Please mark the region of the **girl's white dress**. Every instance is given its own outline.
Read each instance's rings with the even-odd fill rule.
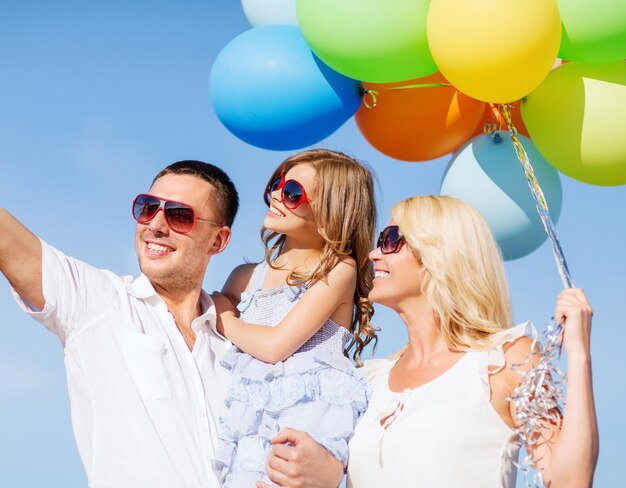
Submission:
[[[391,391],[388,386],[389,373],[397,359],[378,359],[367,361],[361,370],[368,380],[373,389],[368,409],[357,425],[350,443],[350,461],[348,469],[348,488],[410,487],[441,488],[514,488],[516,480],[516,462],[519,449],[514,432],[500,417],[490,403],[489,375],[505,366],[505,358],[502,346],[524,335],[536,335],[532,323],[528,322],[506,330],[501,346],[484,352],[470,351],[442,375],[419,387],[398,392]]]
[[[351,337],[350,331],[329,319],[298,351],[284,361],[273,364],[265,363],[233,347],[221,362],[231,373],[231,385],[226,398],[227,412],[219,421],[219,440],[214,467],[223,486],[253,488],[258,479],[271,483],[265,472],[265,465],[271,446],[271,440],[281,429],[288,427],[307,432],[346,465],[348,458],[348,443],[357,420],[367,408],[369,388],[364,378],[343,353],[344,347]],[[256,266],[249,291],[243,293],[239,307],[241,320],[250,323],[271,326],[277,325],[306,291],[306,286],[290,286],[286,284],[267,290],[262,290],[269,265],[265,262]]]

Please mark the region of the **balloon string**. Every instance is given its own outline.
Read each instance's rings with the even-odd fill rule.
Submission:
[[[532,450],[549,442],[542,433],[559,426],[562,420],[561,407],[564,402],[563,387],[567,376],[555,366],[561,351],[563,335],[563,324],[552,321],[543,331],[540,343],[544,345],[535,351],[535,339],[529,355],[521,364],[514,365],[513,369],[522,374],[520,385],[515,389],[511,398],[515,408],[518,425],[516,432],[519,440],[526,448],[527,454],[518,465],[524,473],[527,487],[531,478],[529,469],[537,467],[532,457]],[[513,125],[509,106],[504,103],[501,107],[517,157],[522,165],[536,207],[545,230],[552,243],[553,252],[564,288],[573,288],[573,282],[557,236],[554,225],[550,217],[547,203],[528,157],[517,135],[517,131]],[[533,355],[537,357],[535,364],[529,371],[523,373],[522,366],[531,362]],[[536,475],[542,487],[541,474],[535,469]]]
[[[425,84],[414,84],[398,86],[384,88],[384,90],[399,90],[408,89],[420,88],[443,87],[453,86],[448,83],[429,83]]]
[[[501,108],[508,127],[511,139],[518,159],[522,165],[531,193],[544,228],[552,244],[554,256],[557,266],[564,288],[572,288],[574,284],[557,235],[555,227],[550,216],[548,206],[542,191],[535,175],[534,170],[522,145],[517,135],[517,131],[512,122],[510,110],[506,104],[502,104]]]
[[[364,88],[361,88],[361,95],[363,98],[363,103],[367,109],[371,109],[377,106],[377,98],[380,92],[376,90]],[[414,84],[390,87],[380,88],[380,91],[387,91],[398,90],[411,89],[453,86],[448,83],[429,83],[427,84]]]

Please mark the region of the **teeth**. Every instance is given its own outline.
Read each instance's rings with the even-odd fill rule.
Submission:
[[[150,243],[147,244],[148,249],[160,252],[169,252],[173,251],[173,248],[168,247],[150,242]]]
[[[276,216],[281,217],[284,215],[273,208],[271,207],[270,206],[269,212],[270,214]]]
[[[375,272],[375,278],[378,278],[387,276],[389,273],[385,271],[378,270],[376,271]]]

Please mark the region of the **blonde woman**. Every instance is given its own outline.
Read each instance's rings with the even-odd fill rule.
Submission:
[[[358,363],[363,348],[376,336],[370,322],[373,309],[367,297],[372,285],[373,271],[368,257],[375,230],[375,208],[372,177],[369,171],[355,160],[341,153],[320,149],[299,153],[283,162],[272,174],[266,187],[265,201],[269,208],[264,220],[263,239],[267,257],[261,264],[244,264],[233,272],[223,290],[238,306],[238,314],[228,310],[228,300],[217,296],[221,319],[218,329],[237,346],[221,362],[231,371],[232,385],[227,396],[228,411],[221,421],[220,441],[214,466],[224,487],[251,487],[258,479],[265,479],[265,464],[273,438],[285,426],[306,430],[345,466],[348,455],[348,443],[356,421],[368,404],[368,385],[343,352],[354,347],[353,358]]]
[[[521,379],[511,366],[525,361],[529,354],[532,342],[527,336],[532,327],[528,322],[511,328],[511,309],[500,252],[483,218],[470,206],[451,197],[413,197],[394,206],[390,225],[384,229],[370,257],[375,266],[375,278],[369,300],[390,307],[399,314],[408,331],[409,344],[392,358],[368,361],[362,370],[373,389],[373,396],[350,441],[349,488],[389,487],[515,487],[516,470],[513,461],[517,455],[515,408],[509,398]],[[551,487],[591,487],[598,453],[598,436],[591,381],[590,334],[592,310],[581,289],[565,290],[557,299],[555,318],[565,322],[564,346],[568,357],[568,401],[560,423],[544,433],[546,441],[537,445],[532,454],[545,484]],[[306,435],[288,430],[278,437],[268,464],[269,477],[280,486],[336,486],[342,475]]]

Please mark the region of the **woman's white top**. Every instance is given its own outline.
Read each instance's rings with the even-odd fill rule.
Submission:
[[[503,421],[490,402],[489,375],[498,371],[506,364],[502,345],[525,335],[537,335],[531,323],[527,322],[506,331],[500,346],[487,351],[470,351],[442,375],[419,387],[398,392],[389,390],[389,373],[398,358],[368,360],[361,370],[372,386],[373,394],[368,409],[357,425],[349,446],[348,488],[413,487],[514,488],[516,479],[515,463],[519,449],[514,431]]]

